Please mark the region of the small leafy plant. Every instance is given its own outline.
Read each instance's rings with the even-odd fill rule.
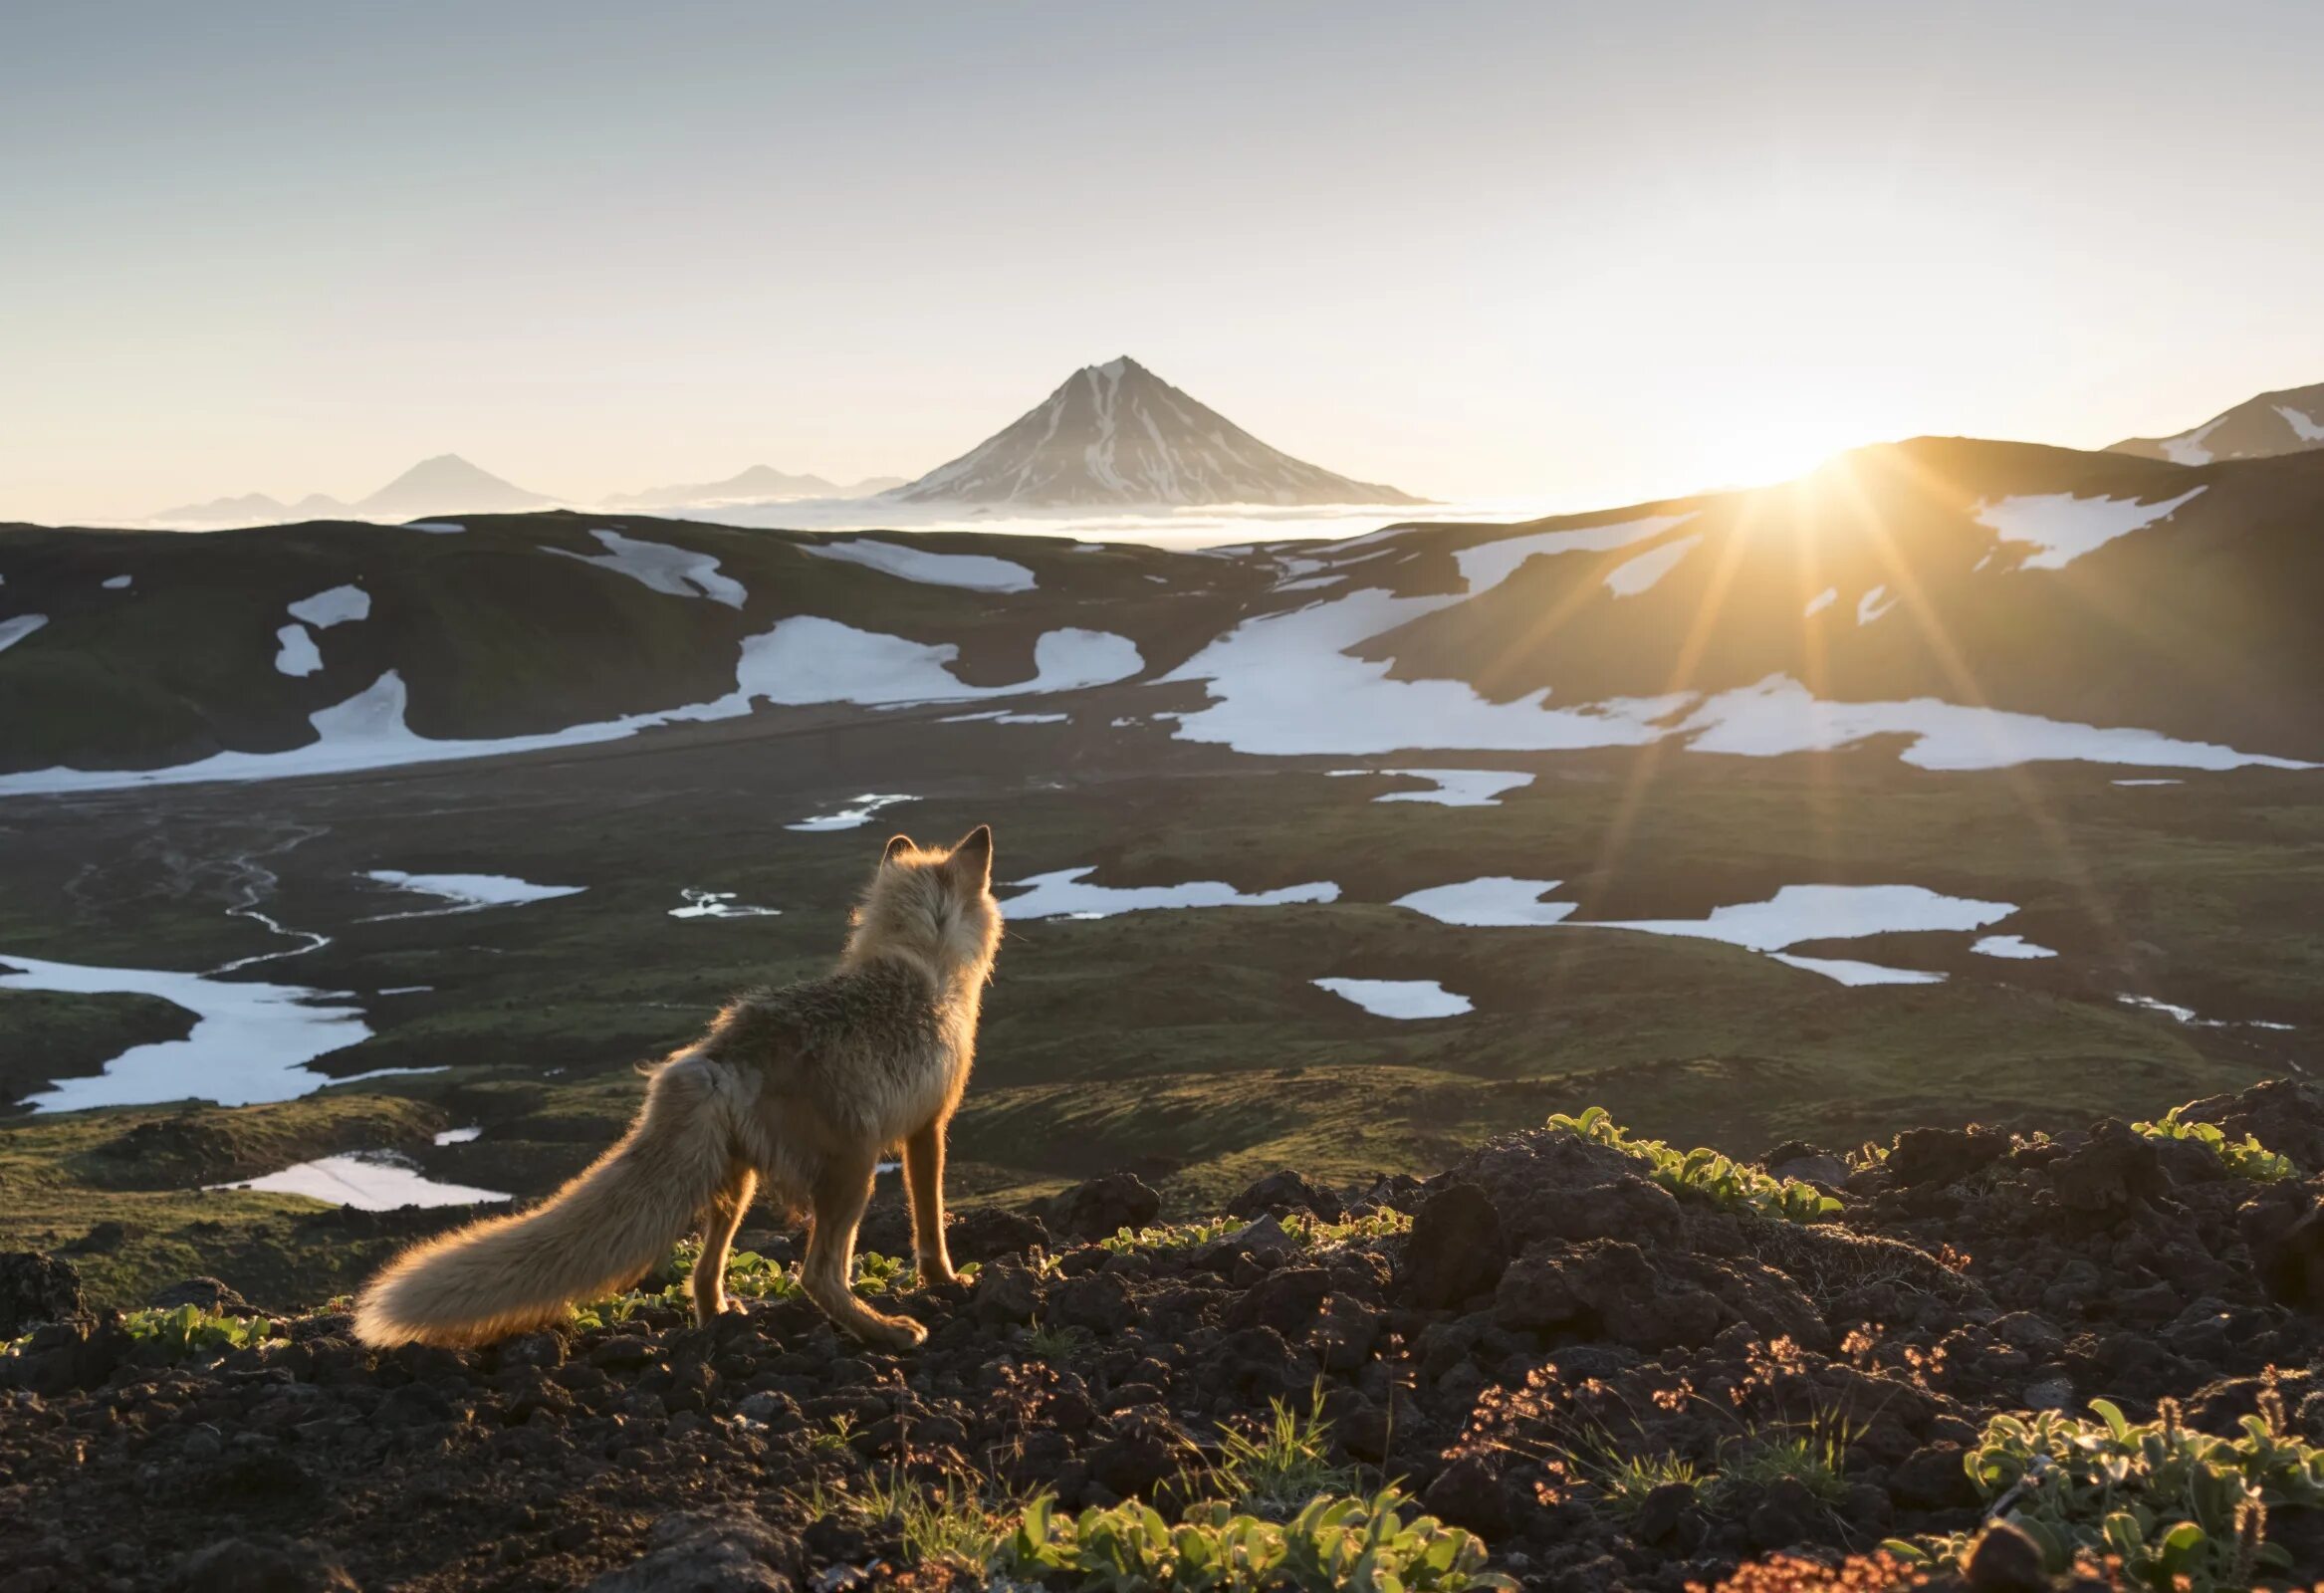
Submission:
[[[120,1325],[142,1345],[155,1347],[172,1359],[254,1346],[283,1336],[272,1321],[263,1317],[239,1317],[206,1311],[190,1303],[172,1308],[150,1308],[125,1314]]]
[[[1324,1593],[1344,1589],[1364,1593],[1469,1593],[1473,1590],[1516,1590],[1513,1580],[1483,1569],[1485,1547],[1471,1534],[1424,1515],[1406,1517],[1407,1498],[1391,1488],[1370,1497],[1317,1496],[1287,1522],[1273,1522],[1216,1500],[1188,1506],[1174,1525],[1153,1507],[1134,1501],[1064,1516],[1046,1494],[1030,1503],[1016,1529],[1002,1541],[987,1568],[1007,1577],[1058,1590],[1148,1590],[1152,1593]]]
[[[2134,1131],[2152,1139],[2192,1141],[2208,1146],[2230,1175],[2261,1183],[2273,1183],[2296,1177],[2296,1169],[2288,1157],[2267,1151],[2254,1135],[2246,1134],[2240,1141],[2230,1140],[2220,1128],[2213,1124],[2181,1120],[2181,1107],[2173,1107],[2159,1120],[2133,1123]]]
[[[1841,1202],[1797,1180],[1778,1179],[1706,1147],[1682,1152],[1662,1141],[1631,1137],[1613,1123],[1605,1108],[1593,1106],[1578,1115],[1552,1114],[1545,1125],[1612,1148],[1643,1164],[1651,1180],[1676,1194],[1693,1194],[1727,1210],[1748,1210],[1766,1218],[1795,1223],[1812,1223],[1841,1211]]]
[[[2218,1438],[2186,1428],[2174,1403],[2165,1401],[2157,1421],[2133,1425],[2111,1401],[2092,1401],[2096,1421],[2053,1412],[1993,1418],[1964,1464],[1992,1512],[2017,1523],[2039,1544],[2053,1573],[2068,1570],[2078,1558],[2117,1557],[2131,1586],[2202,1593],[2250,1587],[2264,1575],[2292,1570],[2292,1556],[2265,1536],[2271,1511],[2324,1506],[2324,1450],[2285,1432],[2281,1398],[2271,1388],[2260,1396],[2261,1414],[2244,1418],[2238,1438]],[[1938,1541],[1922,1556],[1960,1564],[1975,1540],[1964,1532]]]
[[[1333,1222],[1300,1211],[1286,1214],[1278,1221],[1294,1247],[1303,1252],[1317,1252],[1410,1232],[1413,1220],[1408,1214],[1385,1208],[1374,1213]],[[1115,1254],[1137,1252],[1179,1252],[1198,1248],[1234,1235],[1248,1225],[1236,1219],[1222,1218],[1134,1230],[1124,1228],[1097,1243]]]

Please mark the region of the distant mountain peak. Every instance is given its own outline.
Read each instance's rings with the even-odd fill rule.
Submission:
[[[1344,477],[1276,450],[1125,354],[1077,369],[1041,404],[963,456],[884,496],[898,502],[1056,507],[1081,505],[1307,504],[1409,504],[1421,501],[1394,488]]]
[[[552,501],[491,474],[456,454],[446,453],[421,460],[354,507],[363,514],[406,518],[456,512],[484,513],[513,512],[542,507]]]
[[[2262,393],[2215,415],[2197,427],[2167,437],[2126,439],[2111,446],[2110,451],[2163,459],[2185,465],[2204,465],[2217,460],[2272,456],[2324,448],[2324,382],[2315,385]]]
[[[741,502],[778,502],[816,499],[843,499],[869,496],[902,484],[900,477],[871,478],[852,484],[839,484],[815,474],[793,474],[759,463],[721,481],[670,485],[607,498],[607,507],[658,508]]]

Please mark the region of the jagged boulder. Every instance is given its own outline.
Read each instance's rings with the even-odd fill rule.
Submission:
[[[1498,1210],[1483,1188],[1474,1183],[1456,1183],[1436,1194],[1420,1211],[1403,1249],[1398,1290],[1407,1303],[1424,1309],[1457,1307],[1470,1298],[1493,1291],[1508,1266],[1510,1253]]]
[[[1124,1228],[1137,1229],[1151,1224],[1160,1212],[1160,1195],[1131,1173],[1116,1172],[1083,1182],[1036,1204],[1035,1213],[1050,1231],[1075,1240],[1090,1241],[1109,1237]]]
[[[1993,1164],[2010,1150],[2009,1136],[1975,1126],[1965,1130],[1922,1128],[1907,1130],[1897,1136],[1885,1165],[1898,1188],[1955,1182]]]
[[[180,1565],[177,1584],[182,1593],[360,1593],[358,1585],[336,1556],[312,1542],[269,1534],[246,1537],[231,1537],[193,1552]]]
[[[587,1583],[583,1593],[789,1593],[795,1584],[782,1568],[797,1562],[798,1542],[774,1530],[746,1506],[682,1512],[661,1517],[648,1532],[648,1552],[632,1564],[606,1573]]]
[[[0,1253],[0,1340],[14,1338],[36,1324],[62,1321],[78,1315],[83,1308],[79,1273],[70,1263],[40,1252]]]
[[[1496,1140],[1464,1159],[1448,1176],[1448,1182],[1476,1184],[1490,1199],[1511,1252],[1545,1239],[1573,1243],[1601,1239],[1619,1241],[1652,1251],[1687,1248],[1686,1225],[1677,1199],[1644,1176],[1637,1161],[1611,1148],[1562,1131],[1534,1130]]]
[[[1344,1204],[1336,1194],[1313,1184],[1292,1170],[1282,1169],[1265,1176],[1248,1187],[1227,1206],[1230,1215],[1246,1218],[1288,1212],[1303,1212],[1328,1221],[1338,1221],[1344,1214]]]

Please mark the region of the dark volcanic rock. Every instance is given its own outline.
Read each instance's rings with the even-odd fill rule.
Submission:
[[[2041,1548],[2024,1530],[2004,1519],[1988,1526],[1972,1551],[1965,1569],[1967,1584],[1976,1593],[2043,1593],[2051,1587]]]
[[[358,1585],[336,1557],[309,1542],[270,1535],[248,1538],[228,1538],[186,1556],[176,1584],[185,1593],[360,1593]]]
[[[2260,1254],[2260,1275],[2269,1297],[2281,1304],[2324,1317],[2324,1204],[2313,1209],[2265,1246]]]
[[[1908,1188],[1920,1185],[1952,1183],[1991,1165],[2010,1150],[2008,1136],[1977,1128],[1963,1130],[1925,1128],[1908,1130],[1898,1135],[1885,1165],[1899,1188]]]
[[[1116,1172],[1078,1184],[1037,1204],[1038,1215],[1050,1231],[1074,1240],[1090,1241],[1107,1238],[1124,1228],[1135,1230],[1151,1224],[1160,1211],[1160,1196],[1132,1173]]]
[[[2101,1213],[2162,1198],[2169,1187],[2156,1142],[2140,1135],[2120,1120],[2109,1119],[2095,1126],[2086,1144],[2048,1168],[2062,1204],[2077,1210]]]
[[[2276,1304],[2310,1298],[2324,1255],[2314,1185],[2229,1178],[2200,1146],[2142,1152],[2117,1125],[2025,1144],[1962,1177],[1992,1137],[1945,1131],[1906,1152],[1906,1185],[1886,1165],[1848,1178],[1831,1220],[1795,1225],[1659,1189],[1622,1154],[1567,1134],[1529,1133],[1491,1143],[1428,1185],[1383,1180],[1365,1202],[1416,1212],[1413,1233],[1332,1246],[1295,1231],[1292,1181],[1263,1180],[1262,1214],[1205,1248],[1074,1246],[1037,1270],[1003,1250],[971,1284],[882,1289],[878,1304],[924,1322],[930,1341],[901,1355],[850,1341],[803,1298],[767,1297],[703,1330],[656,1302],[595,1328],[563,1323],[480,1350],[362,1348],[346,1313],[308,1313],[261,1346],[188,1349],[87,1314],[31,1328],[0,1361],[0,1593],[167,1593],[180,1587],[509,1593],[873,1589],[907,1581],[902,1524],[836,1505],[815,1518],[796,1501],[863,1499],[868,1482],[940,1489],[949,1475],[1051,1493],[1072,1510],[1134,1496],[1173,1510],[1177,1481],[1211,1476],[1219,1428],[1248,1433],[1320,1395],[1332,1461],[1403,1480],[1432,1512],[1483,1531],[1496,1565],[1533,1587],[1666,1593],[1725,1584],[1745,1556],[1793,1552],[1826,1566],[1881,1539],[1977,1530],[1986,1505],[1962,1463],[1996,1414],[2114,1399],[2138,1419],[2174,1399],[2191,1429],[2230,1436],[2255,1414],[2313,1441],[2324,1435],[2324,1317]],[[1742,1480],[1729,1464],[1741,1445],[1813,1419],[1846,1434],[1840,1487],[1811,1493],[1795,1479]],[[1629,1511],[1609,1508],[1588,1472],[1594,1442],[1623,1457],[1670,1456],[1718,1484],[1656,1488]],[[1968,1586],[2034,1593],[2021,1542],[1990,1532],[1965,1575]],[[1100,1181],[1066,1200],[1074,1222],[1115,1229],[1152,1220],[1132,1189]],[[2267,1532],[2302,1564],[2324,1563],[2324,1510],[2271,1508]],[[2256,1090],[2213,1106],[2223,1121],[2306,1096]],[[1042,1229],[1000,1213],[982,1231],[1012,1248]],[[235,1305],[211,1284],[197,1303]]]
[[[1448,1308],[1493,1290],[1510,1261],[1499,1215],[1490,1197],[1476,1184],[1460,1183],[1438,1192],[1420,1211],[1404,1247],[1399,1291],[1406,1302],[1424,1308]]]
[[[71,1264],[41,1252],[0,1253],[0,1340],[14,1338],[36,1324],[62,1321],[78,1315],[83,1307],[79,1276]]]
[[[767,1525],[746,1507],[674,1513],[655,1522],[648,1536],[648,1553],[632,1564],[590,1580],[583,1593],[788,1593],[794,1584],[781,1568],[798,1562],[800,1545]]]
[[[1317,1188],[1295,1172],[1285,1169],[1269,1174],[1251,1185],[1227,1206],[1229,1215],[1247,1218],[1292,1211],[1303,1212],[1330,1221],[1338,1221],[1344,1214],[1344,1206],[1339,1197],[1328,1190]]]
[[[1575,1243],[1595,1239],[1618,1239],[1649,1250],[1686,1248],[1685,1222],[1676,1198],[1643,1176],[1638,1162],[1614,1149],[1560,1131],[1536,1130],[1494,1141],[1460,1163],[1452,1177],[1481,1187],[1493,1205],[1511,1253],[1541,1239]]]

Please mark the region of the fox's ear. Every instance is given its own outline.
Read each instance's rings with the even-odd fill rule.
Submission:
[[[914,844],[908,835],[899,833],[892,836],[884,848],[881,860],[883,865],[897,861],[905,852],[915,849]]]
[[[990,825],[980,824],[952,848],[951,857],[961,875],[978,889],[989,887],[991,881],[994,843]]]

